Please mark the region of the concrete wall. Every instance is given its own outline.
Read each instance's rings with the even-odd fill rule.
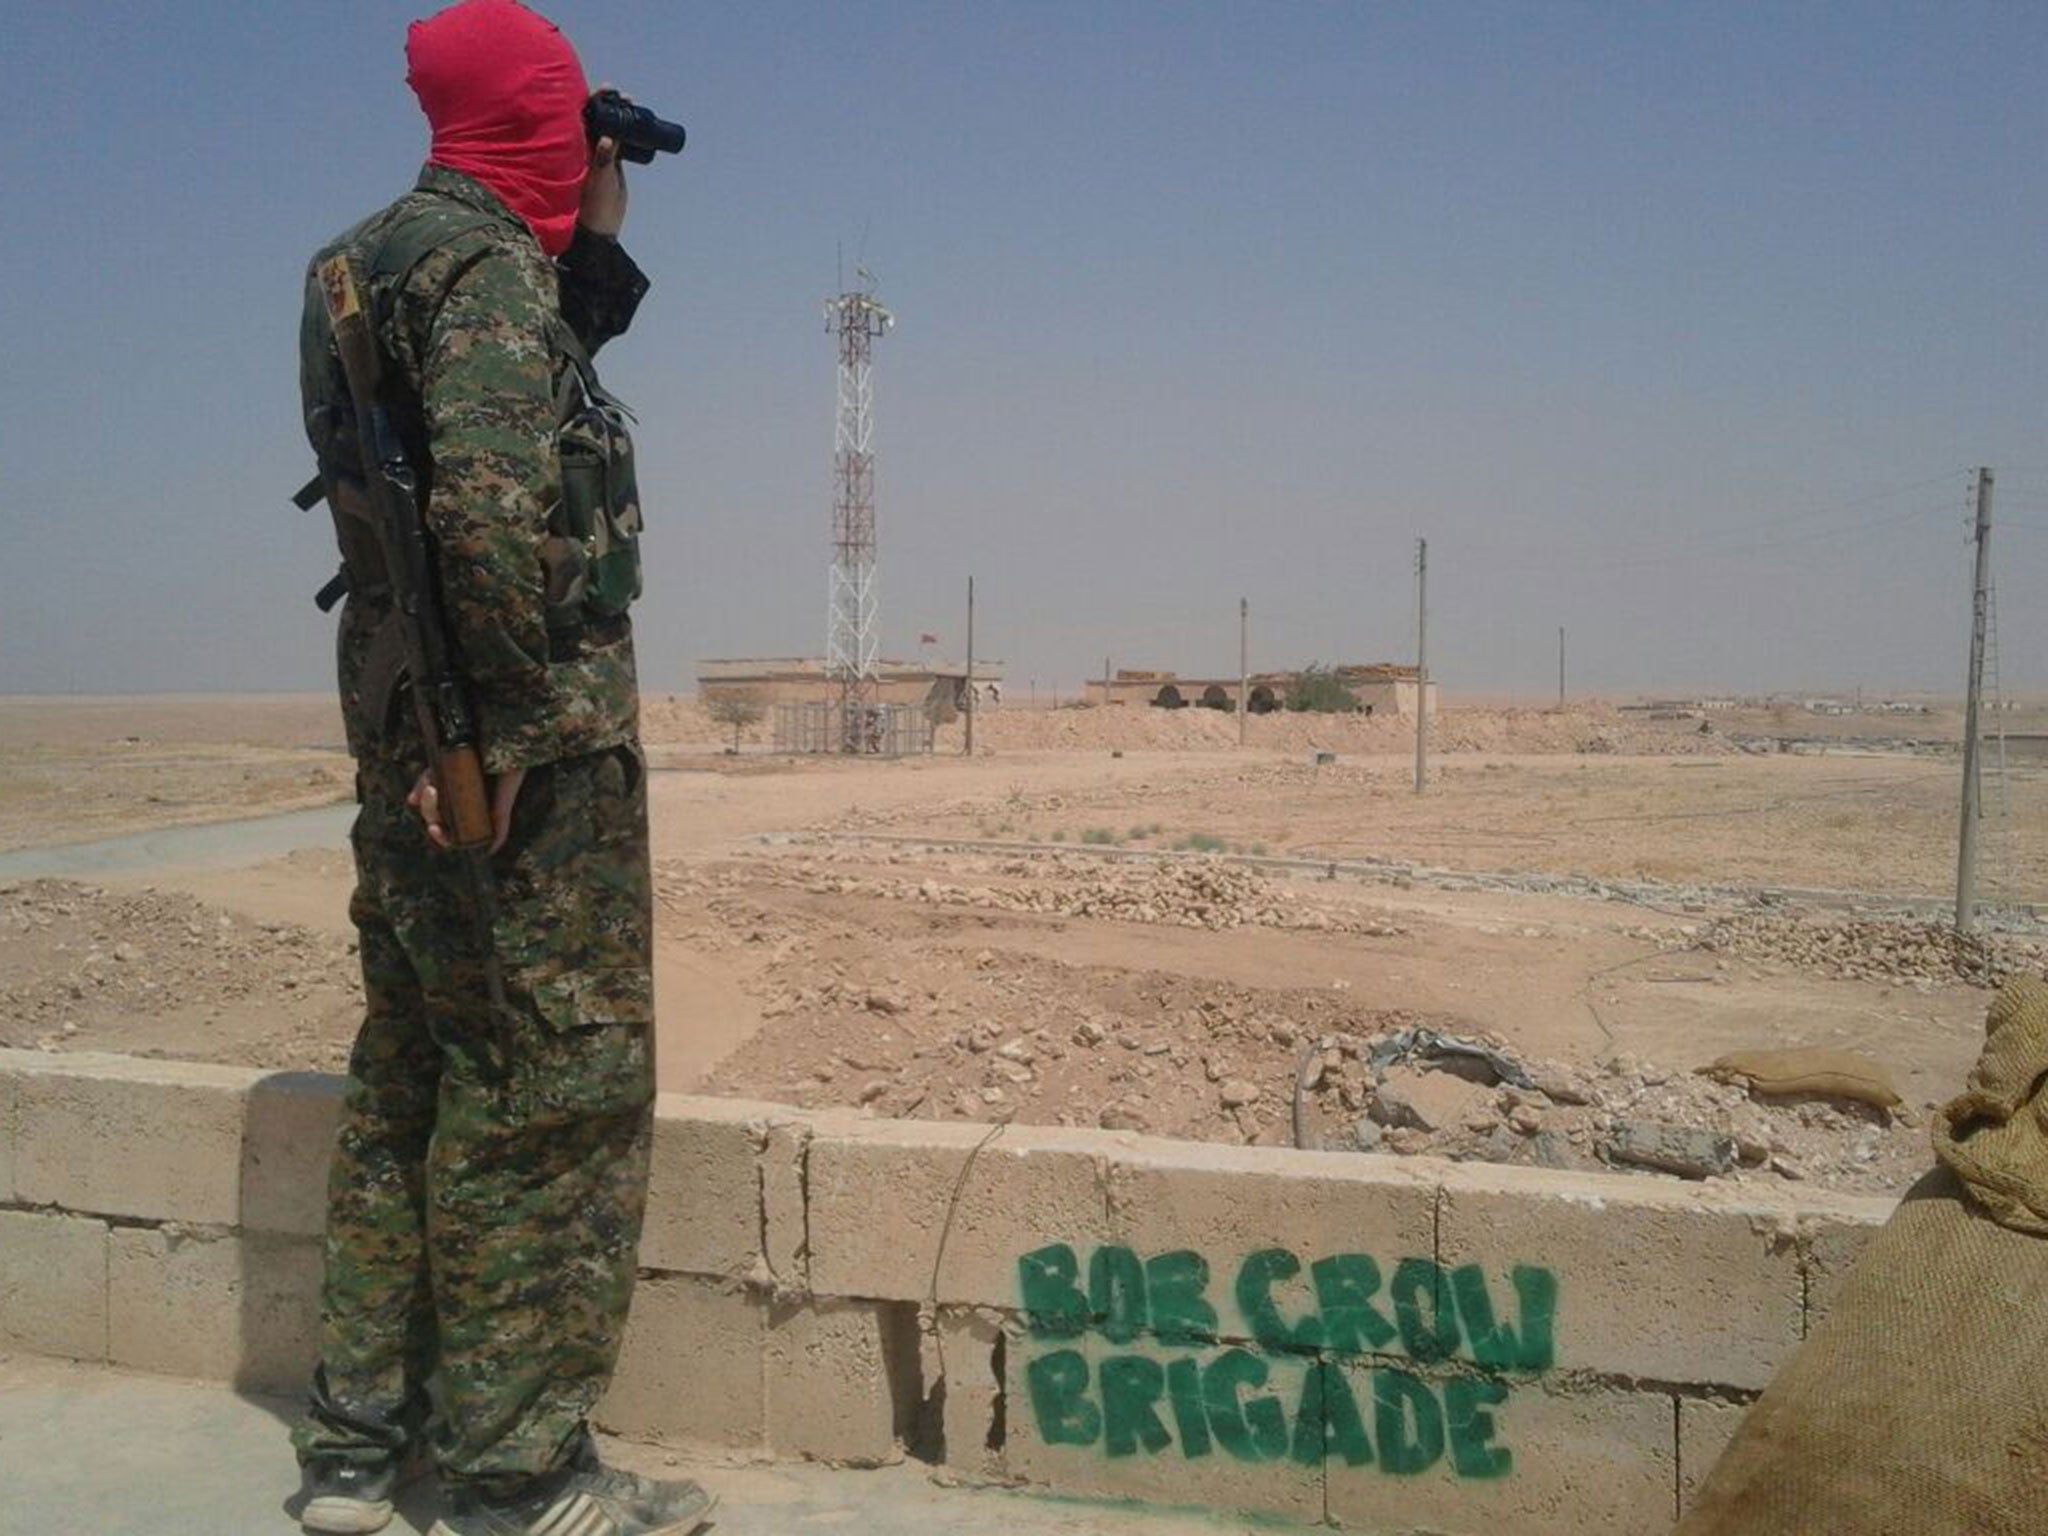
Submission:
[[[1099,1132],[904,1121],[732,1101],[665,1096],[659,1110],[653,1195],[623,1364],[600,1421],[621,1433],[865,1465],[913,1454],[969,1476],[1087,1497],[1215,1507],[1382,1532],[1645,1534],[1665,1529],[1756,1393],[1811,1325],[1889,1202],[1383,1157],[1218,1147]],[[0,1346],[282,1390],[296,1388],[313,1359],[323,1164],[339,1093],[335,1079],[113,1057],[0,1051]]]

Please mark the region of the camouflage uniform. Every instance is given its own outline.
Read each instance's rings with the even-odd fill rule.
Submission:
[[[458,860],[432,850],[405,798],[424,761],[395,673],[381,563],[348,518],[336,516],[351,589],[338,634],[342,703],[361,805],[352,834],[366,1016],[354,1048],[330,1178],[322,1362],[295,1444],[303,1456],[371,1460],[418,1430],[429,1379],[437,1377],[432,1445],[445,1481],[497,1496],[565,1463],[612,1371],[634,1279],[648,1168],[652,1098],[651,893],[632,639],[624,614],[577,624],[549,606],[542,543],[560,487],[556,392],[574,353],[622,332],[647,284],[616,243],[581,232],[557,265],[494,195],[466,176],[429,166],[416,189],[330,244],[360,257],[408,456],[422,474],[448,627],[477,712],[485,770],[528,769],[507,843],[492,859],[500,893],[495,939],[510,1016],[493,1019],[468,886]],[[309,281],[301,373],[309,434],[328,480],[361,471],[351,411],[316,285]]]

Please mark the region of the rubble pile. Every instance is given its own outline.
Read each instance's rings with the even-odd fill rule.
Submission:
[[[351,940],[286,923],[256,921],[212,908],[184,894],[154,890],[115,892],[62,880],[40,879],[0,886],[0,1046],[43,1049],[117,1049],[145,1055],[190,1055],[210,1023],[235,1006],[262,1005],[276,1020],[270,1035],[250,1043],[240,1058],[257,1065],[339,1065],[346,1059],[346,1040],[361,1010],[360,972]]]
[[[1946,925],[1851,918],[1812,921],[1766,910],[1725,915],[1711,924],[1697,942],[1708,952],[1741,959],[1769,961],[1820,971],[1836,979],[1938,983],[1960,981],[1982,987],[1996,987],[2010,974],[2042,971],[2048,960],[2039,944],[2003,934],[1960,934]]]
[[[1488,1036],[1442,1038],[1424,1029],[1393,1037],[1326,1037],[1318,1042],[1301,1075],[1310,1143],[1322,1147],[1563,1168],[1647,1171],[1689,1178],[1821,1179],[1844,1188],[1890,1189],[1907,1181],[1927,1160],[1925,1138],[1911,1115],[1827,1097],[1779,1098],[1752,1095],[1745,1087],[1620,1057],[1593,1068],[1507,1058],[1504,1043]]]
[[[1218,930],[1252,927],[1390,937],[1407,931],[1393,922],[1313,906],[1258,872],[1211,858],[1106,865],[1094,859],[1052,855],[1034,859],[1010,859],[992,867],[1007,883],[968,885],[927,878],[919,881],[807,872],[798,877],[811,892],[1003,911]]]

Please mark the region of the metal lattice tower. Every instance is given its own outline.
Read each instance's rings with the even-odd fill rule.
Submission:
[[[879,713],[879,633],[872,435],[872,351],[874,341],[893,326],[894,315],[874,297],[872,274],[857,268],[860,287],[825,302],[826,329],[838,338],[835,450],[834,556],[829,582],[826,666],[843,752],[875,751]]]

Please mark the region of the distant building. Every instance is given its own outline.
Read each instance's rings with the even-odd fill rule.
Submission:
[[[696,672],[699,697],[723,688],[746,688],[759,691],[769,705],[811,702],[827,698],[829,687],[824,661],[819,658],[727,658],[700,660]],[[880,703],[935,707],[941,715],[947,707],[957,713],[966,709],[969,678],[964,664],[945,661],[884,660],[879,662]],[[973,676],[977,709],[984,711],[1001,705],[1002,663],[976,659]]]
[[[1232,713],[1237,707],[1239,678],[1185,677],[1174,671],[1120,669],[1106,682],[1099,678],[1084,685],[1083,700],[1089,704],[1165,708],[1204,707]],[[1344,665],[1331,669],[1358,700],[1357,713],[1413,718],[1417,709],[1418,677],[1415,667],[1396,664]],[[1294,671],[1254,673],[1249,679],[1248,709],[1260,715],[1283,709],[1289,690],[1301,673]],[[1428,712],[1434,717],[1438,707],[1438,684],[1433,680],[1426,685]]]

